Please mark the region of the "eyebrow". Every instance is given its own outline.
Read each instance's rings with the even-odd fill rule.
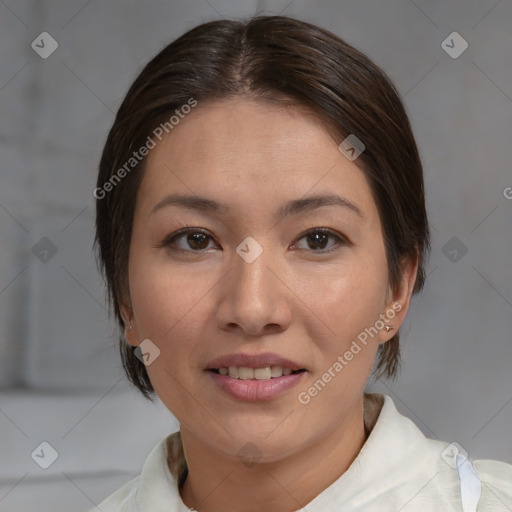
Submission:
[[[281,218],[287,216],[299,214],[304,212],[311,211],[324,206],[339,206],[347,208],[358,216],[363,218],[360,208],[347,199],[334,194],[329,195],[315,195],[304,198],[290,200],[279,208],[275,215]],[[211,199],[192,195],[174,194],[169,194],[153,207],[150,213],[150,215],[167,206],[173,205],[189,209],[199,210],[203,212],[221,215],[229,213],[230,207]]]

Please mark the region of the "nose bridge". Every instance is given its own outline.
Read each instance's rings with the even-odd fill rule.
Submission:
[[[274,326],[278,325],[284,329],[290,320],[289,306],[283,289],[274,273],[278,273],[276,254],[271,250],[266,250],[264,246],[253,239],[246,240],[238,246],[233,259],[233,267],[228,284],[228,288],[224,290],[223,304],[219,309],[219,320],[226,325],[236,324],[248,333],[257,334],[270,324]]]
[[[235,294],[239,295],[239,298],[244,300],[250,298],[254,301],[265,300],[265,303],[270,305],[271,299],[275,292],[275,287],[272,281],[276,279],[274,275],[268,268],[273,262],[276,263],[275,253],[274,255],[270,249],[264,247],[253,238],[248,237],[239,245],[236,251],[237,255],[234,260],[234,271],[233,282]]]

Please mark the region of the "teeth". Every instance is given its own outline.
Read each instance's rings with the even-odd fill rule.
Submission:
[[[253,368],[245,367],[239,367],[238,370],[238,375],[239,379],[244,380],[249,380],[254,378],[254,370]]]
[[[271,378],[271,369],[268,365],[267,367],[254,369],[254,378],[258,380],[267,380]]]
[[[229,367],[222,367],[218,370],[220,375],[227,376],[231,378],[243,380],[250,380],[254,379],[259,380],[267,380],[273,378],[290,375],[293,371],[291,369],[280,366],[267,366],[260,368],[241,367],[231,366]]]
[[[283,375],[283,368],[280,366],[272,366],[271,369],[271,377],[279,377]]]

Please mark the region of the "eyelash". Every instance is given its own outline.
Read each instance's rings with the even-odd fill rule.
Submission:
[[[200,253],[206,252],[206,249],[197,250],[189,249],[191,250],[171,247],[173,243],[191,233],[199,233],[205,235],[211,240],[214,238],[205,230],[201,228],[196,228],[186,225],[188,226],[166,237],[162,243],[157,246],[161,248],[166,247],[174,251]],[[296,239],[299,240],[313,233],[319,233],[329,235],[338,241],[338,245],[326,250],[317,250],[311,249],[310,252],[321,254],[327,254],[339,250],[341,246],[349,245],[349,242],[346,237],[328,228],[322,227],[315,227],[305,232]]]

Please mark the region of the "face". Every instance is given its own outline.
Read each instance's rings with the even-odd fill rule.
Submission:
[[[322,124],[305,113],[240,99],[200,104],[150,152],[137,199],[129,259],[130,307],[122,309],[133,325],[127,339],[135,346],[144,341],[151,362],[146,368],[158,396],[181,423],[181,432],[231,458],[249,441],[257,447],[265,461],[275,460],[305,449],[339,429],[361,405],[364,387],[380,344],[392,337],[405,314],[408,289],[398,298],[390,293],[386,257],[378,211],[363,172],[343,155]],[[174,202],[177,194],[192,197],[192,201]],[[382,326],[384,316],[395,329],[389,332]],[[387,313],[398,299],[401,312]]]

